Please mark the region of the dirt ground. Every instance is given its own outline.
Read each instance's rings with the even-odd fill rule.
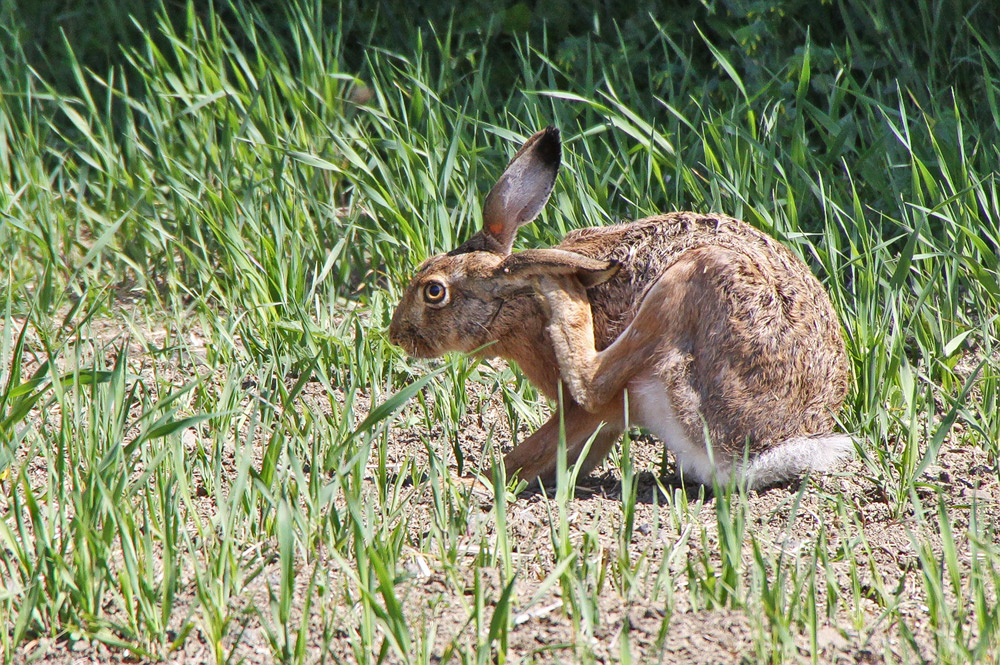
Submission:
[[[590,629],[582,629],[559,582],[550,583],[557,558],[552,533],[556,503],[538,491],[526,492],[507,505],[506,528],[515,572],[513,625],[507,638],[510,662],[577,662],[583,637],[591,641],[582,651],[603,662],[726,663],[754,662],[769,655],[756,652],[753,636],[763,631],[760,610],[701,606],[689,586],[689,561],[718,561],[718,533],[715,500],[668,473],[660,478],[662,446],[642,434],[632,444],[638,494],[631,540],[623,544],[621,470],[610,460],[581,482],[567,516],[571,541],[585,556],[577,564],[592,572],[627,557],[637,572],[626,590],[608,574],[596,591]],[[902,645],[901,629],[887,605],[905,619],[913,643],[926,659],[934,654],[935,634],[920,583],[920,560],[913,547],[914,533],[942,552],[934,515],[939,497],[952,520],[960,567],[966,571],[972,562],[967,528],[973,511],[995,523],[1000,512],[1000,487],[997,461],[979,449],[963,447],[960,427],[943,445],[935,465],[925,472],[919,491],[930,514],[924,522],[896,512],[885,485],[860,458],[836,473],[748,495],[745,525],[767,555],[780,551],[803,566],[815,565],[810,554],[823,546],[830,556],[816,592],[819,604],[836,603],[833,622],[821,618],[813,639],[801,628],[792,635],[797,651],[784,656],[792,661],[831,663],[877,663],[898,661],[914,647]],[[478,592],[489,606],[503,593],[499,566],[473,566],[482,551],[497,547],[497,531],[490,497],[473,491],[465,532],[456,535],[456,565],[447,565],[436,550],[405,546],[396,590],[415,642],[434,662],[475,660],[467,650],[478,627],[468,622]],[[320,551],[298,573],[293,622],[308,627],[306,662],[357,662],[352,646],[361,608],[313,603],[303,618],[309,575],[321,568],[328,588],[348,584],[350,574],[336,558]],[[278,563],[263,557],[261,567],[232,602],[234,622],[222,644],[230,662],[265,663],[276,660],[267,640],[268,612],[269,594],[280,574]],[[40,637],[20,646],[12,658],[15,663],[145,662],[133,654],[94,641]],[[460,444],[469,462],[477,463],[490,436],[502,453],[512,439],[500,399],[471,384],[473,409],[462,422]],[[407,487],[406,543],[427,543],[435,508],[432,480]],[[414,458],[419,469],[428,456],[421,434],[435,441],[440,433],[412,425],[393,427],[385,456],[391,472]],[[213,662],[212,640],[196,627],[164,663]],[[130,340],[135,372],[149,372],[156,361],[131,333],[111,321],[97,334]],[[176,602],[171,623],[178,629],[199,610],[193,593],[184,590]],[[300,398],[318,406],[329,399],[319,383],[310,382]],[[186,367],[158,368],[182,376],[204,369],[195,353]],[[411,404],[396,420],[400,423],[416,423],[416,406]],[[755,552],[743,547],[743,570],[751,569]],[[205,497],[198,509],[210,518],[215,507]],[[863,441],[862,451],[894,443]],[[851,567],[845,550],[854,551],[861,566]],[[360,416],[367,408],[367,399],[354,401]],[[235,467],[235,450],[226,450],[226,460]],[[627,635],[630,654],[622,654],[623,633]],[[374,477],[365,480],[375,492]],[[399,659],[389,650],[389,663]],[[585,579],[602,579],[596,572]]]

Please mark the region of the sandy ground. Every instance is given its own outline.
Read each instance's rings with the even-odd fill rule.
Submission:
[[[767,631],[760,606],[706,606],[692,590],[692,569],[706,561],[720,565],[716,500],[696,487],[684,487],[669,471],[661,477],[662,446],[640,434],[632,444],[638,483],[632,538],[624,539],[621,471],[611,459],[582,481],[566,515],[570,541],[580,554],[573,562],[595,586],[576,597],[551,576],[559,560],[554,543],[558,510],[554,501],[537,491],[523,493],[506,507],[506,536],[511,543],[513,623],[507,638],[510,662],[623,662],[737,663],[769,658],[758,637]],[[815,593],[820,609],[833,603],[832,618],[819,617],[815,632],[795,623],[790,628],[794,651],[784,653],[785,660],[828,663],[877,663],[933,656],[936,636],[921,585],[921,563],[913,541],[930,543],[936,556],[941,557],[941,537],[935,518],[939,499],[950,517],[961,571],[970,569],[972,552],[967,530],[972,514],[996,526],[1000,505],[998,462],[979,449],[962,446],[963,432],[959,427],[943,445],[935,465],[926,471],[917,490],[929,513],[924,519],[894,510],[894,500],[863,460],[855,459],[837,473],[748,495],[744,527],[765,558],[778,555],[801,571],[818,566],[816,589],[803,588],[800,594]],[[399,483],[406,495],[398,521],[404,543],[396,569],[396,594],[409,627],[414,653],[425,653],[431,662],[474,660],[475,633],[489,628],[469,623],[476,602],[483,602],[487,618],[503,592],[502,564],[481,560],[483,553],[496,552],[498,535],[492,498],[474,491],[468,498],[467,513],[455,522],[464,529],[443,538],[434,515],[443,480],[425,478],[415,483]],[[355,662],[362,607],[347,602],[352,573],[342,560],[318,549],[298,568],[292,622],[306,630],[304,662]],[[275,630],[268,607],[280,573],[271,544],[257,544],[237,553],[255,568],[231,602],[232,623],[220,647],[230,662],[267,663],[277,660],[267,638]],[[499,396],[470,384],[470,412],[461,423],[459,444],[470,463],[477,463],[491,441],[500,455],[513,438]],[[21,645],[13,655],[14,663],[144,662],[149,659],[98,642],[40,635]],[[195,625],[173,651],[159,653],[165,663],[213,662],[213,643],[198,623],[198,600],[190,590],[192,556],[169,624],[179,632],[189,619]],[[426,468],[427,441],[445,438],[439,429],[423,430],[415,403],[396,417],[385,451],[387,469],[403,471],[413,460],[417,468]],[[136,372],[174,373],[177,382],[206,370],[197,352],[170,366],[149,354],[150,331],[139,336],[114,322],[97,323],[92,335],[129,344]],[[309,382],[300,399],[318,410],[331,398],[318,382]],[[217,507],[210,496],[199,495],[198,513],[209,522]],[[625,588],[621,575],[606,573],[625,559],[635,569]],[[743,571],[753,570],[754,548],[743,546]],[[353,406],[361,417],[368,408],[368,399],[360,396]],[[229,448],[222,453],[235,472],[237,451]],[[862,451],[894,443],[864,441]],[[375,495],[375,480],[369,475],[364,492]],[[185,434],[185,445],[197,445],[195,431]],[[824,565],[813,560],[818,549],[828,554]],[[11,509],[7,497],[0,497],[0,514]],[[913,637],[905,645],[900,617]],[[390,647],[385,660],[395,663],[400,658]],[[436,452],[447,459],[449,443]],[[319,577],[322,591],[308,582]]]

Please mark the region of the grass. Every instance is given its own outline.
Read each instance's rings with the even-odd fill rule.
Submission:
[[[80,644],[145,659],[181,659],[198,645],[217,663],[248,658],[247,644],[278,662],[505,662],[522,658],[654,660],[690,616],[745,614],[751,662],[818,661],[830,627],[885,662],[997,662],[1000,565],[996,496],[954,495],[936,462],[951,448],[973,450],[997,482],[1000,264],[998,158],[1000,50],[977,23],[941,19],[942,4],[926,0],[911,24],[900,23],[891,3],[865,3],[864,21],[883,26],[883,47],[854,34],[841,43],[817,43],[804,31],[791,57],[769,70],[718,25],[688,34],[650,17],[635,17],[644,46],[609,28],[568,52],[541,34],[502,42],[455,19],[358,54],[334,25],[348,15],[303,2],[275,17],[252,8],[225,21],[216,12],[159,13],[113,68],[89,69],[67,43],[59,82],[34,69],[9,7],[2,10],[11,44],[0,57],[0,241],[4,273],[0,337],[0,646],[5,664]],[[452,248],[479,226],[481,200],[518,140],[552,122],[565,136],[564,169],[546,213],[521,233],[520,247],[550,244],[570,229],[676,209],[726,212],[772,233],[807,261],[826,284],[843,322],[855,379],[841,423],[859,439],[859,470],[871,497],[806,483],[773,508],[730,488],[706,495],[665,488],[643,503],[630,438],[613,455],[622,500],[594,508],[565,482],[530,503],[499,484],[488,512],[454,478],[456,471],[498,474],[495,447],[542,419],[541,398],[513,369],[456,357],[430,364],[407,359],[385,338],[389,315],[415,265],[433,253]],[[861,517],[871,501],[885,506],[887,524],[903,525],[909,557],[887,577],[876,529]],[[536,617],[562,617],[565,641],[528,651],[517,635],[537,625]],[[655,637],[647,642],[615,605],[657,611]],[[524,503],[545,525],[533,540],[512,522]],[[471,444],[463,423],[487,421],[485,439]],[[754,528],[759,523],[782,524],[780,543]]]

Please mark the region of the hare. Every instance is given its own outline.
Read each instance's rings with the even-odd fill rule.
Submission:
[[[825,291],[808,267],[775,239],[741,221],[721,215],[675,212],[612,226],[571,231],[556,248],[511,252],[517,228],[534,220],[549,198],[560,166],[561,146],[558,129],[549,127],[527,139],[485,199],[482,229],[454,251],[428,259],[420,266],[391,319],[390,340],[415,357],[434,357],[453,350],[501,357],[514,362],[547,397],[556,401],[563,385],[563,418],[568,461],[573,464],[590,441],[581,472],[587,473],[604,458],[629,422],[646,428],[671,450],[684,477],[701,483],[726,482],[734,475],[754,489],[790,480],[810,470],[829,470],[854,450],[850,436],[833,433],[834,417],[848,393],[848,362],[838,318]],[[511,450],[504,459],[506,471],[526,481],[553,482],[560,438],[559,412]]]

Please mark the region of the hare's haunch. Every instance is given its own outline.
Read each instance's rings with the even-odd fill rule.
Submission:
[[[629,422],[647,428],[674,452],[685,477],[706,483],[738,473],[754,488],[791,479],[809,470],[828,470],[854,448],[849,436],[833,433],[834,417],[848,390],[848,365],[840,326],[828,296],[806,265],[773,238],[740,221],[720,215],[670,213],[625,224],[573,231],[555,248],[510,253],[516,230],[536,217],[550,196],[559,167],[561,149],[558,130],[550,127],[526,140],[485,200],[483,229],[451,253],[433,257],[421,265],[393,316],[389,337],[412,355],[424,357],[480,349],[515,362],[541,391],[554,400],[563,383],[565,434],[569,462],[574,462],[596,431],[583,471],[596,466],[614,444],[625,425],[625,394],[628,390]],[[528,480],[553,481],[559,440],[558,413],[505,456],[506,472]]]

